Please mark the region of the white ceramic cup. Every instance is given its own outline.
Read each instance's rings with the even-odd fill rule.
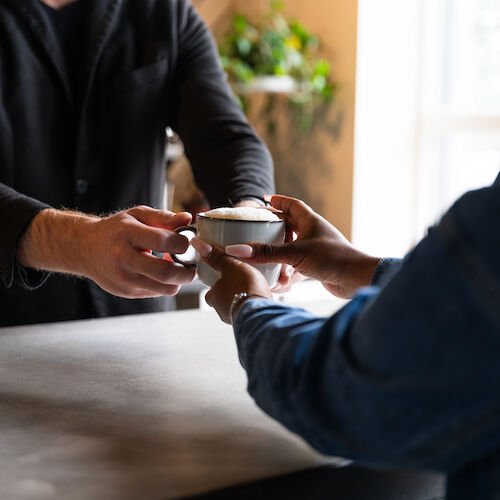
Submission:
[[[216,218],[207,216],[199,213],[196,224],[175,229],[180,233],[190,231],[196,234],[198,238],[210,244],[224,248],[225,246],[252,242],[269,243],[283,243],[285,235],[285,222],[281,220],[272,221],[256,220],[247,220],[227,218]],[[220,273],[204,262],[196,252],[196,258],[192,260],[185,260],[178,255],[171,254],[175,261],[189,267],[196,267],[199,278],[205,285],[212,287],[220,277]],[[276,285],[281,269],[281,264],[251,264],[263,274],[272,289]]]

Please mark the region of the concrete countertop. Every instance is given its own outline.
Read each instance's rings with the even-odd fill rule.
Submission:
[[[332,461],[315,453],[303,442],[261,412],[246,392],[246,377],[238,361],[231,327],[222,323],[214,311],[189,310],[177,312],[0,329],[0,495],[3,500],[36,499],[111,500],[176,498],[322,465]],[[309,308],[320,314],[330,314],[339,304],[326,301]]]

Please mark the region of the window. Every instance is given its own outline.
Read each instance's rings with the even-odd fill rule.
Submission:
[[[500,2],[492,0],[382,0],[376,2],[359,0],[358,65],[355,185],[353,233],[355,242],[381,255],[401,255],[423,236],[427,227],[438,219],[454,200],[464,192],[491,183],[500,169]]]
[[[422,31],[422,81],[420,142],[417,232],[421,235],[426,227],[444,212],[451,203],[467,190],[481,187],[493,182],[500,168],[500,3],[495,0],[425,0]]]

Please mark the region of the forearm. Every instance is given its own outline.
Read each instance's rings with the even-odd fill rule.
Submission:
[[[348,306],[330,318],[318,318],[304,311],[275,304],[258,301],[249,301],[242,306],[235,325],[235,332],[240,359],[248,375],[248,391],[263,410],[304,439],[313,447],[323,453],[379,465],[404,466],[410,465],[441,470],[448,465],[449,458],[435,457],[442,451],[432,447],[432,439],[442,439],[452,417],[441,410],[433,414],[431,388],[415,393],[419,381],[396,372],[390,377],[382,377],[371,371],[371,360],[361,360],[351,350],[350,340],[346,336],[359,316],[368,296],[352,300]],[[402,352],[396,355],[392,349],[383,347],[372,355],[378,357],[377,362],[391,364],[389,357],[402,357]],[[365,324],[363,334],[376,338],[376,330]],[[397,336],[403,333],[391,331]]]
[[[16,255],[18,263],[22,266],[42,270],[61,272],[82,275],[86,275],[86,263],[85,256],[91,253],[89,246],[89,236],[99,218],[76,212],[51,209],[45,209],[35,216],[20,239]]]
[[[374,463],[451,471],[497,446],[499,397],[491,381],[499,377],[498,358],[500,348],[497,338],[498,326],[492,323],[487,300],[478,301],[478,292],[457,268],[439,229],[433,231],[407,258],[399,271],[381,291],[374,287],[364,290],[346,306],[331,318],[325,319],[266,301],[250,300],[241,307],[235,322],[235,332],[240,359],[248,374],[248,390],[262,408],[322,452]],[[496,265],[496,257],[482,264]],[[498,275],[490,275],[491,279],[499,280]],[[458,248],[451,242],[449,248]]]
[[[240,360],[248,375],[248,391],[262,409],[323,453],[359,459],[364,450],[360,452],[356,436],[351,436],[350,423],[343,406],[350,403],[347,399],[338,405],[342,393],[348,390],[350,365],[346,363],[345,354],[341,339],[351,317],[370,295],[360,300],[352,301],[347,308],[331,318],[321,318],[301,309],[287,307],[271,301],[259,300],[249,300],[240,308],[234,326]],[[366,419],[366,412],[359,415],[359,419]]]
[[[385,260],[377,257],[373,257],[358,250],[348,246],[349,251],[346,256],[344,262],[342,262],[342,256],[332,256],[331,261],[336,260],[340,270],[339,277],[334,277],[333,282],[328,278],[323,283],[324,287],[333,294],[339,297],[348,299],[353,297],[359,288],[370,286],[375,271],[379,268],[380,262]],[[381,274],[387,271],[385,268],[380,271]]]

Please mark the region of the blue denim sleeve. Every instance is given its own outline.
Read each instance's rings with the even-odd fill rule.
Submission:
[[[475,192],[458,202],[438,226],[432,230],[408,256],[386,286],[364,289],[345,307],[329,318],[319,318],[301,309],[287,307],[267,300],[250,300],[241,307],[234,326],[240,359],[248,375],[248,390],[260,407],[323,453],[342,456],[371,464],[409,466],[450,472],[500,447],[500,393],[493,382],[500,377],[500,283],[499,237],[500,191]]]
[[[378,263],[373,273],[370,284],[372,286],[378,286],[380,287],[386,284],[390,279],[400,268],[403,262],[403,259],[391,258],[382,258]]]

